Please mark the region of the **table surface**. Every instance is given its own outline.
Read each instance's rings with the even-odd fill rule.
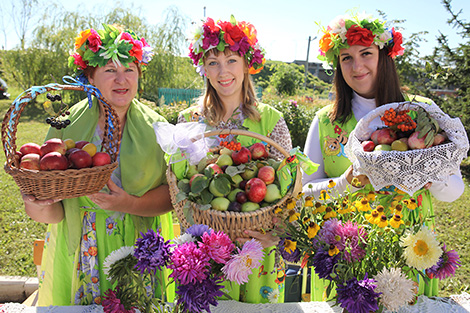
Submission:
[[[340,313],[342,308],[333,306],[333,303],[321,302],[301,302],[278,304],[254,304],[242,303],[234,301],[220,301],[217,307],[211,307],[211,312],[216,313],[249,313],[253,312],[270,313],[284,312],[295,313],[302,313],[306,312],[313,313]],[[463,294],[450,296],[449,298],[429,298],[421,295],[415,305],[403,307],[396,313],[432,312],[433,313],[466,313],[470,312],[470,294],[466,293],[461,293]],[[66,313],[103,313],[102,307],[97,305],[89,306],[79,306],[59,307],[55,306],[43,307],[30,307],[17,303],[7,303],[0,306],[0,313],[53,313],[57,312]]]

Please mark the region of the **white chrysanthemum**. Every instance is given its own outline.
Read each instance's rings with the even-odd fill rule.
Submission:
[[[442,253],[442,250],[433,232],[424,226],[415,234],[409,234],[401,239],[400,245],[404,247],[404,255],[407,265],[411,266],[419,270],[423,270],[431,267],[437,263]]]
[[[134,249],[136,249],[132,246],[124,246],[110,253],[105,259],[103,263],[103,271],[106,276],[108,276],[109,271],[114,263],[128,256],[129,255],[134,253]],[[109,276],[108,279],[109,281]]]
[[[193,50],[197,53],[201,52],[198,50],[202,47],[203,41],[204,35],[203,37],[204,31],[203,27],[199,25],[193,29],[191,36],[192,40],[193,48]]]
[[[267,296],[270,302],[271,303],[275,304],[278,303],[279,298],[280,294],[279,290],[280,289],[276,288],[272,290]]]
[[[377,282],[377,286],[374,292],[383,293],[380,297],[380,302],[390,311],[397,311],[402,306],[406,305],[414,299],[415,294],[414,289],[415,291],[414,283],[403,274],[400,268],[393,268],[389,269],[385,268],[374,277],[373,277]]]
[[[192,235],[188,233],[185,233],[174,239],[173,240],[176,245],[177,246],[178,246],[185,243],[190,242],[195,242],[196,240]]]

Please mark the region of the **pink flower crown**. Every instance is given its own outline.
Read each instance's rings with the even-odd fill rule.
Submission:
[[[323,35],[319,42],[320,50],[321,55],[317,58],[325,62],[324,67],[336,69],[339,54],[341,49],[346,49],[353,45],[369,46],[375,44],[381,49],[385,47],[388,49],[388,55],[393,58],[398,55],[402,55],[404,51],[403,44],[402,34],[394,29],[385,27],[385,23],[377,19],[374,20],[370,15],[361,14],[352,16],[339,16],[329,23],[327,29],[323,28]]]
[[[238,53],[247,60],[250,74],[255,74],[261,71],[264,66],[265,60],[264,56],[265,52],[258,44],[256,28],[251,24],[246,22],[237,22],[232,14],[230,21],[218,21],[216,24],[213,19],[209,18],[195,29],[189,48],[190,52],[189,55],[200,74],[204,75],[203,62],[203,58],[207,51],[216,48],[220,51],[224,51],[227,46],[231,51],[238,52]]]

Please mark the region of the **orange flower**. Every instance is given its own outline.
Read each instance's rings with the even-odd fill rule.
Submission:
[[[265,58],[263,58],[262,61],[262,66],[257,69],[255,69],[252,65],[249,70],[249,74],[251,74],[251,75],[259,73],[264,67],[265,62],[266,62]]]
[[[322,52],[325,53],[330,49],[331,45],[331,35],[328,31],[327,33],[325,33],[321,39],[320,38],[319,45]]]
[[[250,45],[255,45],[257,42],[257,32],[253,25],[244,21],[240,22],[239,21],[238,25],[246,36],[248,37],[248,41]]]
[[[76,38],[75,41],[75,47],[77,51],[86,41],[91,34],[91,29],[88,29],[81,32],[80,33]]]

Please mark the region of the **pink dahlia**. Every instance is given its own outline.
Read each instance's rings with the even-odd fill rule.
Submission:
[[[240,284],[246,283],[248,281],[248,277],[252,272],[253,269],[259,267],[264,256],[262,246],[260,242],[254,239],[252,239],[244,244],[241,251],[238,249],[239,253],[233,256],[225,265],[222,270],[228,280],[236,282]]]
[[[203,234],[202,238],[202,242],[199,242],[199,248],[217,263],[221,264],[225,264],[230,258],[231,254],[235,247],[231,240],[223,231],[215,232],[215,231],[210,233],[207,232]]]
[[[180,283],[184,285],[190,283],[200,282],[207,278],[210,266],[209,260],[210,260],[209,256],[200,249],[197,246],[194,242],[186,242],[176,248],[170,258],[171,263],[167,266],[174,271],[169,276],[176,279]]]

